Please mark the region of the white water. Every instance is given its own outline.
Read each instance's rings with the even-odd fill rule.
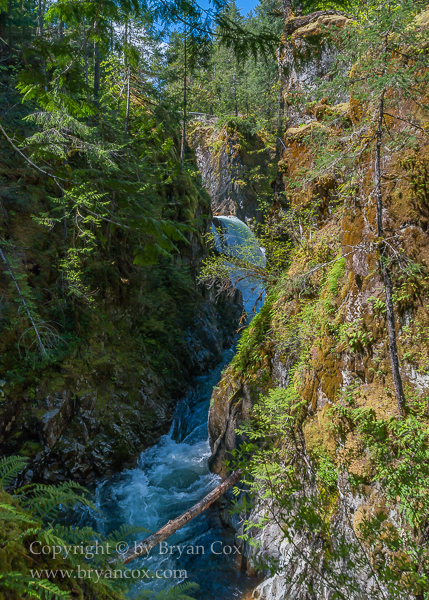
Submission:
[[[135,535],[133,539],[140,539],[155,531],[196,503],[219,484],[221,478],[209,472],[208,461],[210,454],[207,427],[208,410],[213,387],[220,381],[222,370],[232,359],[235,350],[231,349],[225,352],[221,364],[209,373],[196,379],[193,388],[178,404],[169,434],[162,436],[156,445],[142,453],[135,468],[127,470],[98,485],[95,500],[101,516],[86,515],[86,525],[91,518],[96,520],[95,526],[102,533],[109,533],[123,525],[145,526],[149,533]],[[233,547],[236,543],[233,530],[222,523],[217,508],[212,507],[194,519],[166,541],[166,545],[186,547],[180,557],[177,549],[163,555],[159,546],[153,549],[148,557],[143,557],[131,563],[133,569],[146,569],[152,572],[186,570],[187,579],[152,579],[135,582],[129,598],[137,597],[141,589],[157,590],[186,581],[193,581],[199,584],[199,591],[194,595],[201,600],[229,600],[241,598],[242,594],[252,586],[252,582],[240,569],[239,555],[217,554],[222,548]],[[227,220],[227,231],[223,233],[224,243],[236,252],[242,238],[247,241],[253,234],[242,222],[230,217],[221,218]],[[256,303],[259,309],[263,301],[256,302],[262,291],[255,282],[242,289],[248,313]],[[257,246],[255,261],[261,262],[263,255]],[[196,553],[199,545],[198,554],[189,554],[191,547]]]
[[[234,350],[230,349],[224,353],[222,364],[208,374],[196,379],[194,386],[189,393],[178,405],[170,433],[161,437],[155,446],[143,452],[135,468],[123,472],[97,486],[95,503],[103,516],[97,518],[97,529],[105,534],[124,525],[142,526],[153,532],[197,502],[220,483],[220,478],[209,471],[208,462],[210,451],[207,435],[207,417],[212,389],[219,381],[223,367],[232,359]],[[236,557],[214,554],[210,549],[215,541],[214,551],[236,544],[233,531],[221,523],[217,509],[212,508],[194,519],[165,542],[170,546],[186,546],[180,558],[178,550],[162,555],[159,546],[153,549],[148,557],[138,559],[131,564],[133,568],[147,569],[154,573],[160,570],[187,570],[187,581],[195,581],[201,587],[195,595],[200,600],[228,600],[241,597],[243,592],[249,588],[251,582],[237,567]],[[155,579],[136,582],[129,597],[134,598],[142,588],[156,590],[183,582],[183,578],[159,580]],[[197,546],[203,547],[204,553],[199,549],[197,554],[189,554],[191,547],[195,553]],[[139,534],[137,540],[147,534]]]
[[[260,248],[253,233],[247,225],[234,216],[218,216],[213,219],[212,231],[216,247],[218,251],[251,263],[257,266],[264,267],[266,262],[264,250]],[[243,269],[231,265],[230,276],[234,286],[242,292],[244,307],[248,315],[252,315],[260,310],[264,302],[265,296],[265,291],[261,287],[261,283],[256,278],[251,276]]]

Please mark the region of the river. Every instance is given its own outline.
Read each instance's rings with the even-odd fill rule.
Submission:
[[[196,378],[188,394],[178,402],[170,432],[160,438],[157,444],[142,453],[135,468],[126,470],[99,484],[96,489],[95,504],[100,511],[97,517],[92,513],[97,531],[106,534],[123,526],[142,526],[152,533],[200,500],[220,483],[220,478],[209,471],[208,462],[210,454],[207,425],[208,412],[213,388],[220,380],[223,368],[232,360],[234,352],[233,348],[224,352],[222,362],[207,374]],[[256,583],[241,570],[241,557],[237,550],[234,530],[222,523],[218,508],[213,506],[190,522],[160,546],[156,546],[148,556],[135,560],[131,565],[136,569],[145,569],[151,574],[148,578],[136,581],[128,597],[136,598],[142,589],[158,590],[187,581],[197,582],[199,589],[193,594],[200,600],[237,600]],[[222,217],[224,221],[224,239],[229,248],[237,248],[244,237],[248,241],[250,230],[236,218]],[[245,307],[249,313],[262,305],[263,295],[261,288],[243,281],[239,286],[242,290]],[[263,256],[258,247],[258,262]],[[138,534],[136,538],[141,539],[146,534]]]

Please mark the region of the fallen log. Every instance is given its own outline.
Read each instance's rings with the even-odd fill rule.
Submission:
[[[243,473],[241,469],[235,471],[223,482],[207,495],[199,502],[175,519],[170,521],[159,530],[143,540],[137,542],[125,552],[119,555],[119,557],[125,565],[145,554],[149,553],[151,549],[159,543],[163,541],[189,522],[193,518],[205,510],[217,499],[222,495],[230,488],[239,481]]]

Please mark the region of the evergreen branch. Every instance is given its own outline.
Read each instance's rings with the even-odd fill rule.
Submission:
[[[22,294],[17,281],[9,264],[1,248],[0,249],[0,255],[5,264],[8,271],[14,283],[21,301],[27,314],[28,318],[35,333],[40,351],[43,356],[47,358],[48,354],[47,351],[43,343],[40,335],[33,318],[30,310]]]
[[[393,115],[385,111],[384,110],[384,115],[388,116],[395,119],[402,121],[410,125],[415,128],[420,130],[429,135],[429,131],[413,122],[395,115]]]
[[[269,34],[255,34],[242,28],[230,20],[224,15],[219,15],[216,17],[218,25],[225,28],[225,33],[219,33],[209,28],[205,29],[200,27],[183,17],[176,11],[173,12],[165,0],[160,0],[161,3],[165,8],[169,12],[182,23],[187,27],[204,35],[218,38],[223,41],[229,39],[232,43],[237,40],[248,41],[250,37],[254,42],[259,43],[264,42],[278,43],[277,37]]]
[[[13,47],[9,44],[1,37],[0,36],[0,41],[4,44],[9,48],[17,52],[21,52],[22,51],[18,49]]]
[[[54,78],[50,83],[55,83],[59,79],[65,75],[72,67],[76,61],[79,57],[82,51],[85,47],[91,34],[93,30],[97,24],[100,11],[103,0],[99,0],[99,2],[94,20],[82,44],[71,63],[67,66],[65,70]]]
[[[55,181],[59,180],[64,182],[68,182],[68,180],[62,178],[54,175],[42,169],[32,162],[14,143],[9,137],[0,122],[0,130],[3,134],[6,139],[16,152],[27,162],[34,168],[41,173],[55,180]]]

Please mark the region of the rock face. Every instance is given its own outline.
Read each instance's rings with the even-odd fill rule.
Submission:
[[[208,297],[199,304],[182,344],[182,354],[177,360],[182,370],[175,395],[169,394],[168,385],[150,365],[131,348],[129,352],[120,347],[109,347],[108,341],[88,365],[74,359],[61,363],[61,370],[44,377],[35,390],[30,411],[28,397],[24,396],[22,405],[13,410],[7,398],[3,406],[9,411],[2,421],[0,432],[0,442],[4,451],[12,454],[40,449],[24,475],[26,481],[58,482],[71,479],[87,484],[102,476],[108,475],[134,460],[142,450],[154,444],[160,436],[168,431],[176,403],[192,378],[215,366],[221,358],[223,350],[231,346],[242,311],[242,296],[238,294],[216,299]]]
[[[314,116],[310,114],[304,114],[288,102],[288,96],[300,91],[315,89],[317,79],[323,79],[328,73],[333,64],[335,57],[335,50],[326,40],[326,36],[323,35],[325,27],[344,27],[349,19],[345,14],[334,11],[319,11],[307,16],[291,18],[287,20],[285,27],[285,37],[287,41],[283,41],[278,50],[278,61],[285,101],[285,116],[287,120],[287,126],[291,128],[313,120]],[[338,99],[339,103],[345,99]]]
[[[303,147],[300,141],[308,128],[319,125],[315,115],[299,112],[287,102],[288,93],[314,87],[317,79],[326,75],[335,58],[335,50],[322,40],[323,27],[333,23],[339,26],[344,26],[348,19],[335,11],[320,11],[308,16],[288,19],[285,26],[285,34],[291,38],[281,45],[278,52],[278,59],[285,101],[285,121],[287,125],[279,166],[281,171],[287,174],[290,161],[294,166],[299,164]],[[232,451],[242,441],[234,432],[249,415],[254,401],[263,388],[251,389],[242,382],[239,375],[231,379],[228,373],[214,393],[209,414],[209,434],[212,451],[211,466],[214,471],[225,477],[227,472],[223,466]],[[217,172],[212,169],[213,160],[208,149],[204,147],[206,137],[203,132],[196,136],[197,144],[196,151],[205,184],[212,198],[212,206],[217,207],[216,185],[219,180],[212,174]],[[272,367],[284,384],[288,381],[287,375],[288,370],[277,357]],[[228,403],[224,403],[224,397],[228,397]]]
[[[287,541],[279,525],[273,519],[271,523],[253,536],[253,540],[259,545],[258,550],[248,552],[248,570],[253,573],[258,560],[267,561],[278,561],[278,570],[276,574],[268,577],[256,587],[253,593],[253,600],[331,600],[336,597],[335,592],[309,564],[322,549],[322,540],[312,540],[304,533],[296,532],[291,542]],[[347,542],[351,544],[356,540],[352,525],[354,518],[362,508],[369,509],[374,508],[381,499],[381,495],[376,489],[367,500],[352,495],[345,481],[340,481],[340,499],[337,504],[335,516],[335,526],[337,534]],[[364,566],[356,559],[356,566],[358,573],[356,578],[363,598],[368,598],[377,593],[377,585],[369,565]],[[250,518],[256,521],[264,516],[264,506],[251,512]],[[411,600],[410,596],[403,594],[403,600]],[[296,559],[298,552],[301,559]],[[386,598],[387,590],[383,590]]]
[[[176,376],[176,382],[165,379],[131,346],[112,345],[108,338],[99,340],[88,364],[77,356],[62,362],[59,368],[45,373],[31,393],[24,393],[20,403],[13,402],[8,388],[3,401],[3,413],[0,430],[0,442],[3,453],[12,454],[37,452],[26,474],[26,480],[60,481],[72,478],[86,484],[99,476],[111,473],[136,457],[144,449],[155,443],[159,436],[168,430],[176,402],[184,392],[190,380],[218,363],[224,349],[230,346],[242,311],[241,296],[213,301],[209,298],[199,303],[192,322],[182,343],[182,355],[176,358],[181,370]],[[169,390],[171,385],[176,390],[173,396]]]
[[[255,156],[252,153],[263,148],[263,142],[255,136],[247,142],[243,140],[243,136],[236,128],[233,122],[219,130],[216,129],[216,120],[213,118],[206,122],[194,124],[190,137],[190,142],[195,152],[197,164],[202,177],[203,184],[210,196],[213,215],[234,215],[245,223],[261,221],[262,214],[259,208],[257,197],[258,190],[247,181],[249,170],[257,165],[266,172],[270,154],[266,151]]]
[[[187,234],[189,243],[178,244],[179,252],[150,266],[135,266],[133,252],[138,246],[132,238],[124,239],[121,231],[110,232],[87,270],[94,284],[94,309],[58,296],[58,257],[63,250],[63,232],[58,228],[47,234],[31,217],[47,200],[49,183],[22,177],[17,185],[14,158],[7,163],[9,149],[5,147],[0,163],[0,169],[11,177],[3,180],[0,230],[13,244],[5,252],[16,270],[38,297],[34,304],[38,320],[65,339],[52,360],[45,363],[25,357],[25,345],[18,351],[19,338],[11,326],[14,305],[19,304],[10,289],[4,263],[0,262],[0,449],[2,455],[21,454],[31,459],[24,481],[60,481],[71,479],[87,484],[134,461],[141,451],[154,444],[169,428],[176,403],[186,391],[192,379],[219,362],[223,350],[231,346],[242,311],[241,295],[220,297],[198,286],[196,275],[207,250],[202,236],[211,225],[210,199],[198,180],[181,181],[167,191],[177,212],[170,217],[195,223],[194,231]],[[16,211],[17,196],[21,203]],[[13,247],[20,249],[15,257]]]
[[[335,175],[328,175],[311,185],[305,198],[290,196],[292,207],[307,206],[317,200],[319,204],[318,230],[306,241],[306,248],[296,254],[284,280],[249,327],[245,342],[213,393],[209,417],[212,470],[225,478],[228,471],[224,463],[244,440],[235,430],[250,417],[257,401],[271,389],[287,389],[293,377],[304,407],[299,427],[302,446],[302,468],[312,470],[322,454],[338,461],[338,447],[331,425],[330,408],[342,401],[344,389],[352,384],[356,391],[356,406],[370,408],[379,419],[394,418],[397,413],[392,381],[385,319],[375,308],[374,302],[383,296],[383,283],[378,271],[374,240],[375,209],[366,203],[373,172],[371,156],[354,167],[360,183],[351,203],[337,217],[333,216],[335,201],[333,193],[338,183]],[[336,594],[305,560],[317,553],[320,542],[297,530],[292,543],[288,542],[274,516],[263,528],[249,531],[259,546],[243,544],[249,573],[255,573],[259,561],[279,561],[275,574],[264,579],[252,593],[255,600],[331,600]],[[404,155],[399,151],[385,160],[386,177],[383,228],[393,238],[399,232],[402,252],[425,269],[429,262],[427,198],[413,181],[421,181],[429,166],[429,149],[427,145]],[[326,75],[333,58],[332,50],[318,42],[318,52],[314,54],[312,36],[319,36],[322,25],[328,21],[343,27],[347,22],[346,16],[329,11],[287,21],[286,27],[290,40],[280,49],[279,62],[284,71],[285,92],[313,85],[314,79]],[[410,393],[427,394],[429,390],[427,374],[428,347],[422,352],[415,340],[427,335],[429,312],[423,296],[409,294],[405,303],[396,303],[398,346],[401,360],[401,377]],[[355,540],[360,514],[384,504],[377,482],[361,486],[361,493],[351,492],[346,478],[340,474],[329,518],[344,540]],[[291,177],[313,159],[300,133],[306,128],[319,126],[318,118],[327,107],[322,103],[310,114],[298,114],[287,107],[288,125],[280,164]],[[353,430],[347,434],[340,452],[348,456],[350,473],[365,480],[373,467],[361,439]],[[344,256],[342,267],[323,276],[315,271],[308,281],[300,283],[299,274],[310,272],[313,265],[334,262],[337,256]],[[375,583],[372,570],[368,566],[360,568],[357,578],[363,597],[369,597]],[[255,509],[245,517],[256,523],[269,512],[260,497]],[[309,344],[298,377],[293,369],[301,343]],[[342,114],[351,108],[349,103],[328,108]],[[315,307],[311,317],[305,330],[305,311]],[[325,322],[322,316],[329,305],[333,316]],[[336,275],[336,283],[328,289],[325,282]],[[315,490],[314,483],[307,488],[310,496]],[[288,289],[291,279],[298,287]],[[243,527],[237,526],[238,533],[243,534]],[[311,584],[313,593],[303,581]]]

